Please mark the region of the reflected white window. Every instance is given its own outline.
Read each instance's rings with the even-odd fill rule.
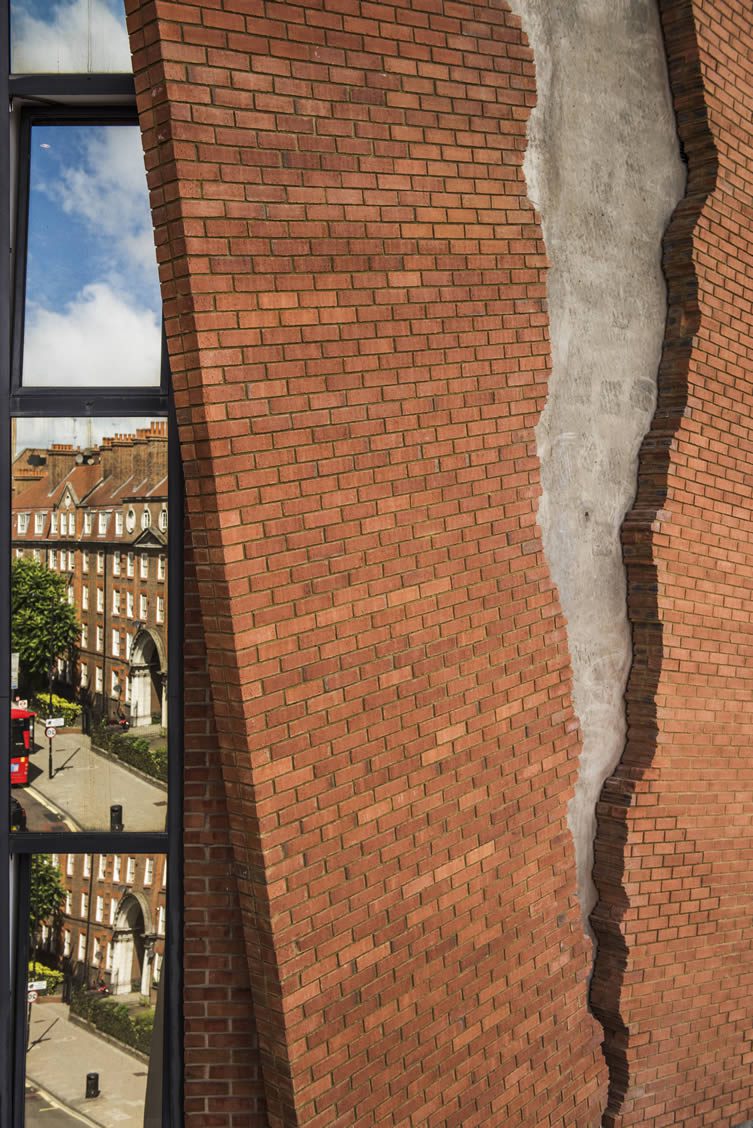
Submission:
[[[76,515],[74,511],[69,514],[68,525],[68,532],[69,536],[74,536],[76,533]]]
[[[121,879],[121,871],[122,857],[119,855],[115,855],[113,859],[113,880],[115,883],[119,883]]]
[[[109,520],[110,512],[100,512],[98,515],[98,535],[104,535],[107,531]]]
[[[53,511],[51,517],[51,531],[53,534],[57,534],[58,530],[59,515],[57,511]]]
[[[104,573],[105,565],[105,553],[102,551],[97,551],[97,573],[102,574]]]
[[[85,854],[83,864],[83,876],[88,878],[91,873],[91,854]]]
[[[98,857],[98,873],[97,875],[99,880],[105,880],[106,874],[106,865],[107,859],[105,854],[99,854]]]
[[[57,569],[57,549],[50,549],[49,552],[49,561],[48,561],[50,569]]]
[[[84,521],[83,530],[85,535],[90,535],[92,532],[92,513],[88,511],[84,513]]]
[[[117,552],[113,555],[112,562],[112,572],[114,576],[120,576],[121,572],[121,556],[119,552]]]
[[[155,985],[159,984],[161,976],[162,960],[163,956],[159,953],[155,953],[153,964],[153,981]]]
[[[27,386],[100,387],[104,373],[110,387],[158,387],[161,375],[161,305],[151,218],[139,127],[134,124],[37,123],[31,127],[28,241],[22,383]],[[78,0],[94,7],[98,0]],[[70,247],[76,246],[75,263]]]
[[[144,885],[147,886],[152,884],[154,872],[154,858],[147,857],[145,860]]]
[[[129,618],[133,618],[134,614],[134,596],[132,592],[126,592],[126,613]]]
[[[86,550],[82,550],[82,571],[86,574],[89,570],[89,552]]]
[[[74,606],[74,589],[72,585],[68,585],[67,592],[67,601],[69,605]]]
[[[39,549],[35,548],[33,551],[33,558],[35,562],[39,563],[41,560],[41,554]]]
[[[139,598],[139,610],[140,618],[146,620],[148,615],[148,601],[147,596],[142,594]]]
[[[157,931],[159,935],[165,935],[165,909],[162,905],[158,906],[157,919]]]
[[[64,511],[60,516],[60,529],[61,535],[66,536],[68,531],[68,522],[67,515]]]
[[[120,614],[121,595],[119,590],[115,589],[112,594],[112,610],[113,614],[118,615]]]
[[[89,680],[88,663],[81,663],[81,671],[80,675],[81,679],[81,684],[83,688],[88,688]]]
[[[140,579],[148,579],[149,573],[149,559],[148,555],[142,553],[140,557]]]
[[[49,0],[11,0],[11,70],[15,74],[48,73],[131,73],[132,66],[123,4],[116,0],[70,0],[66,3],[56,3]]]
[[[95,917],[96,922],[101,923],[103,922],[104,908],[104,897],[98,894],[96,898]]]
[[[160,624],[164,623],[164,598],[158,595],[156,605],[156,622]]]
[[[101,694],[103,687],[103,672],[101,668],[97,667],[95,673],[95,691]]]
[[[134,571],[135,555],[132,551],[127,554],[127,577],[132,578],[134,577]]]
[[[160,512],[159,517],[159,527],[161,531],[167,531],[168,517],[167,509],[163,508]]]
[[[85,933],[79,933],[78,938],[77,958],[81,961],[85,960],[86,956],[86,940]]]
[[[29,523],[29,513],[19,513],[17,518],[18,532],[24,535],[27,531]]]
[[[110,926],[114,925],[117,913],[117,901],[113,897],[110,902],[109,915],[109,922]]]
[[[135,531],[136,520],[136,516],[134,508],[129,508],[126,518],[126,528],[129,533]]]
[[[89,589],[87,585],[82,586],[82,610],[88,610],[89,606]]]
[[[117,512],[115,519],[115,531],[116,535],[120,536],[123,534],[124,518],[122,512]]]
[[[93,950],[92,957],[94,965],[99,965],[102,957],[102,949],[100,937],[94,937],[93,942]]]
[[[104,612],[104,593],[103,589],[98,588],[96,598],[96,608],[99,613]]]
[[[108,942],[105,946],[105,969],[108,973],[112,971],[112,945]],[[114,923],[113,919],[110,924]]]
[[[104,644],[103,627],[97,625],[96,630],[96,649],[98,653],[103,651]],[[102,673],[99,670],[98,673]],[[102,688],[99,685],[98,688]]]
[[[35,534],[40,535],[42,534],[44,527],[45,514],[41,513],[35,513],[35,520],[34,522]]]
[[[66,915],[71,915],[73,908],[73,896],[72,891],[66,889],[65,896],[65,903],[64,910]]]
[[[75,553],[72,551],[68,551],[68,570],[72,572],[75,568]]]
[[[126,883],[129,884],[133,883],[135,875],[135,857],[128,857],[126,871]]]
[[[88,912],[88,893],[82,892],[80,896],[80,913],[81,917],[86,917]]]
[[[117,671],[113,670],[111,673],[111,695],[116,698],[120,690],[120,686]],[[114,655],[119,656],[119,638],[118,641],[118,653]]]
[[[72,938],[71,931],[67,928],[64,932],[64,957],[70,957],[72,948]]]
[[[151,514],[149,508],[144,508],[142,515],[142,529],[148,529],[151,525]]]
[[[74,870],[74,855],[70,854],[66,856],[66,876],[73,876]]]
[[[165,580],[166,568],[165,561],[166,559],[164,555],[160,555],[158,558],[157,577],[158,580],[163,581]]]
[[[81,627],[81,645],[82,649],[88,649],[88,624],[84,623]]]

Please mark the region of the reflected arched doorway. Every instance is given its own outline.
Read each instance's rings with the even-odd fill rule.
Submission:
[[[127,892],[119,903],[113,927],[112,942],[112,967],[110,979],[110,990],[113,995],[124,994],[136,991],[143,995],[149,995],[153,957],[154,936],[149,906],[143,895]]]
[[[143,627],[134,638],[129,658],[130,710],[130,722],[132,727],[152,725],[154,718],[158,718],[162,728],[166,727],[167,698],[166,689],[167,670],[163,642],[159,635]]]

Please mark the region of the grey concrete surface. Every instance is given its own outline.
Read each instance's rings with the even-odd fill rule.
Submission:
[[[53,779],[48,779],[48,753],[46,745],[35,752],[31,758],[29,788],[31,796],[68,817],[68,829],[109,829],[111,804],[123,805],[124,829],[131,831],[164,831],[167,807],[167,792],[160,787],[134,774],[113,760],[97,753],[88,737],[73,731],[53,738]],[[48,816],[40,826],[34,826],[30,808],[27,812],[29,830],[50,829]],[[17,788],[13,792],[24,806],[24,788]]]
[[[85,1116],[89,1122],[104,1128],[143,1128],[147,1064],[68,1021],[68,1007],[60,1001],[32,1004],[30,1047],[26,1059],[27,1082],[32,1088],[37,1084],[71,1112]],[[99,1072],[100,1095],[92,1100],[84,1098],[87,1072]]]
[[[685,184],[667,78],[665,57],[656,0],[510,0],[533,49],[538,100],[529,120],[529,142],[524,165],[530,198],[539,212],[549,261],[548,290],[552,367],[547,403],[536,432],[542,479],[539,517],[546,557],[566,615],[573,672],[573,701],[584,737],[579,776],[568,817],[575,845],[578,892],[585,924],[596,899],[592,879],[595,808],[604,781],[618,763],[625,740],[624,691],[632,658],[619,528],[636,492],[638,450],[653,413],[666,314],[666,296],[660,261],[662,235]]]

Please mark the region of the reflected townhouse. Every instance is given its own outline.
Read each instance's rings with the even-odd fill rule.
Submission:
[[[29,556],[65,578],[68,586],[68,599],[80,621],[80,637],[75,658],[57,657],[55,679],[59,689],[72,691],[83,705],[87,721],[126,718],[134,729],[152,725],[166,727],[167,689],[167,434],[165,422],[157,421],[130,434],[105,434],[97,443],[83,448],[61,443],[17,450],[13,462],[12,548],[15,558]]]

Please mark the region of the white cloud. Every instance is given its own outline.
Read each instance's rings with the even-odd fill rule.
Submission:
[[[161,347],[161,329],[156,312],[127,302],[106,283],[98,282],[87,286],[61,312],[34,306],[28,309],[24,345],[23,384],[30,386],[92,386],[102,388],[118,386],[153,386],[159,382]]]
[[[107,270],[107,276],[117,288],[147,297],[144,288],[149,287],[148,298],[158,301],[156,259],[139,129],[134,125],[94,127],[85,133],[83,158],[80,164],[64,167],[58,179],[39,182],[39,189],[60,205],[66,214],[81,220],[98,241]]]
[[[24,10],[20,3],[13,6],[12,27],[12,68],[15,73],[131,73],[132,65],[124,18],[118,18],[103,0],[74,0],[51,6],[47,19],[39,19]]]

